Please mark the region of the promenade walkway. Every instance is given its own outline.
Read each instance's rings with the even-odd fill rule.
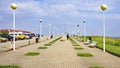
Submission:
[[[71,43],[69,40],[64,40],[66,41],[62,42],[59,40],[51,46],[46,46],[49,48],[42,50],[44,49],[38,49],[38,47],[43,46],[43,44],[50,42],[52,40],[47,40],[41,43],[35,44],[25,47],[18,49],[15,51],[11,51],[1,54],[0,55],[0,65],[17,65],[21,67],[22,68],[88,68],[92,66],[100,66],[106,68],[120,68],[120,58],[112,55],[108,53],[102,51],[102,50],[95,48],[90,48],[85,45],[81,42],[77,42],[81,45],[77,47],[81,47],[85,49],[83,50],[79,50],[79,51],[74,49],[74,45],[73,47]],[[94,57],[79,57],[78,58],[77,53],[85,53],[83,52],[88,52],[94,55],[92,56]],[[25,56],[24,54],[28,53],[26,52],[38,52],[41,54],[37,56]],[[63,38],[65,38],[64,36]]]

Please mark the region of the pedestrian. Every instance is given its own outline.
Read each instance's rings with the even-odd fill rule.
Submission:
[[[53,37],[53,35],[51,35],[50,39],[54,38]]]
[[[13,46],[13,39],[11,39],[11,47],[10,47],[12,50]]]
[[[91,36],[87,37],[89,38],[90,42],[92,42],[92,37]]]
[[[66,38],[67,36],[67,41],[69,39],[69,35],[68,32]]]

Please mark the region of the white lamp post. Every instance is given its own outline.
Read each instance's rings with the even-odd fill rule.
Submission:
[[[79,39],[79,25],[77,25],[77,29],[78,41]]]
[[[41,38],[42,32],[42,20],[41,19],[39,20],[40,24],[40,39],[42,43],[42,36]]]
[[[14,32],[13,37],[13,49],[15,52],[15,11],[17,7],[17,6],[14,2],[12,5],[11,3],[11,7],[13,10],[13,28]]]
[[[49,37],[50,39],[51,31],[51,26],[53,25],[49,24]]]
[[[104,4],[101,5],[101,9],[103,12],[103,50],[105,53],[105,16],[104,12],[107,8],[108,7]]]
[[[55,26],[53,26],[53,35],[55,38]]]
[[[86,20],[83,20],[84,26],[84,41],[85,43],[85,39],[86,33],[85,26]]]

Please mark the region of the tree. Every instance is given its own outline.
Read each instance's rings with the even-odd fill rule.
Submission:
[[[1,34],[9,34],[9,31],[7,30],[2,30],[0,33]]]

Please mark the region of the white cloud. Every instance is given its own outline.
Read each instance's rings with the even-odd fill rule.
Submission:
[[[42,2],[42,6],[40,2],[41,1],[29,0],[27,1],[17,1],[18,6],[17,10],[16,10],[19,15],[23,16],[27,15],[32,16],[32,15],[41,16],[52,16],[50,17],[65,16],[78,17],[85,16],[90,17],[90,15],[91,15],[96,18],[95,16],[96,15],[94,14],[101,11],[100,10],[100,6],[102,2],[98,0],[94,1],[96,0],[90,0],[92,1],[86,0],[87,1],[83,0],[78,0],[80,1],[76,0],[70,0],[72,1],[67,0],[63,1],[59,0],[61,1],[57,1],[53,0],[56,2],[52,4],[47,4],[46,2],[48,1]],[[108,5],[108,10],[109,10],[113,9],[114,5],[113,7],[115,1],[107,0],[108,1],[103,1],[103,3],[107,3]],[[9,10],[10,6],[8,5],[10,5],[10,1],[7,2],[3,1],[2,2],[2,3],[7,5],[3,10],[9,13],[10,9]],[[90,12],[96,12],[94,13],[92,13]],[[7,4],[8,2],[9,4]]]
[[[47,14],[43,11],[45,10],[42,10],[40,3],[36,1],[26,1],[28,2],[24,2],[18,3],[18,11],[17,9],[18,13],[25,15],[23,14],[30,15],[35,15],[42,16]]]
[[[66,16],[64,15],[69,16],[75,16],[79,14],[79,13],[74,5],[70,4],[62,4],[58,5],[50,5],[50,9],[52,10],[47,10],[49,14],[50,13],[50,15],[52,11],[52,15],[53,13],[57,15],[61,15]],[[50,11],[51,12],[49,12],[49,11]]]

